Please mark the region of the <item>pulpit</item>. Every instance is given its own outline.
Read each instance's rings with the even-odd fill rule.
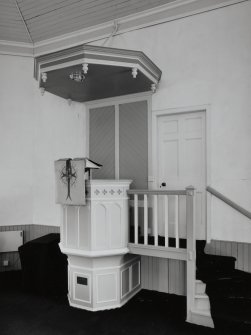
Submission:
[[[128,197],[127,192],[131,182],[130,180],[87,180],[85,183],[85,205],[62,205],[62,213],[61,236],[60,248],[62,252],[68,256],[68,296],[70,305],[76,307],[94,311],[113,308],[121,306],[140,290],[140,258],[134,255],[128,254],[128,237],[129,233],[128,212]]]

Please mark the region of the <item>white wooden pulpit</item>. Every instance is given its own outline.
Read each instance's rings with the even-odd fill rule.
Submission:
[[[134,255],[128,254],[128,239],[129,235],[128,208],[128,197],[127,192],[131,182],[130,180],[88,180],[85,185],[86,189],[86,194],[85,205],[62,205],[61,241],[60,246],[61,251],[68,256],[68,296],[70,305],[76,307],[94,311],[113,308],[121,306],[140,290],[140,258]]]

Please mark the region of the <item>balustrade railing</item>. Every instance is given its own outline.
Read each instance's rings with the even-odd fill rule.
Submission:
[[[132,197],[134,210],[133,219],[133,241],[130,241],[129,246],[130,252],[142,255],[157,257],[162,257],[186,261],[187,268],[186,275],[187,301],[187,321],[192,323],[192,314],[194,310],[195,302],[196,259],[195,214],[194,187],[188,187],[184,190],[129,190],[128,195]],[[185,199],[185,221],[185,236],[181,240],[180,229],[180,212],[179,210],[181,198]],[[164,235],[160,244],[158,231],[159,227],[159,209],[158,204],[161,199],[162,202],[162,213],[164,213],[161,219],[162,229],[164,228]],[[139,198],[143,198],[143,224],[139,222],[139,207],[142,206],[142,200]],[[171,233],[170,231],[169,212],[172,211],[173,215],[172,223],[174,226]],[[150,220],[153,227],[153,233],[149,234],[148,229]],[[143,227],[143,235],[139,236],[139,226]],[[151,221],[149,218],[149,208],[152,208]],[[170,237],[175,243],[171,246],[169,245]],[[179,241],[187,242],[181,246]],[[151,241],[148,240],[151,236]]]
[[[193,208],[187,208],[192,205],[190,204],[189,197],[193,198],[194,188],[190,187],[183,190],[129,190],[127,195],[131,196],[134,211],[133,218],[133,241],[129,241],[136,245],[140,244],[149,245],[170,247],[169,242],[172,239],[171,247],[180,248],[180,240],[184,242],[181,248],[186,248],[188,244],[187,238],[194,235],[194,228],[193,223],[188,215],[193,215]],[[181,197],[184,202],[184,197],[186,197],[186,213],[182,213],[185,215],[186,229],[186,236],[181,236],[180,231],[180,210],[179,212]],[[159,220],[162,224],[162,238],[159,242]],[[143,208],[143,211],[141,219],[141,225],[139,222],[139,208]],[[170,210],[172,213],[172,233],[170,230]],[[159,208],[160,202],[162,207],[161,218]],[[149,226],[151,226],[152,230],[151,234],[149,234]],[[149,215],[149,207],[152,211],[152,216]],[[143,229],[139,229],[140,225]],[[141,232],[141,236],[139,236],[139,232]]]

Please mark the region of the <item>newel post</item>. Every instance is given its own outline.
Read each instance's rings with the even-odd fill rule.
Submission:
[[[195,191],[194,187],[190,186],[186,188],[186,216],[187,238],[187,322],[192,322],[192,311],[194,310],[195,298],[195,291],[196,269],[196,244],[195,221]]]

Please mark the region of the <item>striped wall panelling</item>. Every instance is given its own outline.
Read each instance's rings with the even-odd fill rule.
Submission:
[[[185,277],[186,265],[184,261],[144,256],[141,256],[141,272],[142,288],[144,289],[153,290],[161,292],[180,295],[186,295],[185,281]]]
[[[185,281],[186,266],[185,262],[181,261],[164,259],[152,257],[142,256],[141,259],[142,284],[142,288],[152,290],[154,290],[166,293],[171,293],[181,295],[185,295],[186,290]],[[209,244],[206,245],[205,252],[209,254],[228,256],[232,256],[236,258],[235,268],[247,272],[251,272],[251,244],[225,241],[213,241]]]
[[[226,256],[232,256],[236,258],[235,268],[242,271],[249,272],[251,273],[251,244],[226,241],[220,241],[212,240],[211,243],[206,246],[205,251],[210,254]]]
[[[168,293],[183,295],[185,294],[185,262],[152,257],[142,256],[141,259],[141,268],[142,288],[152,290]],[[236,257],[236,261],[235,268],[244,271],[251,273],[251,244],[222,241],[210,241],[212,242],[205,247],[205,252],[211,254]],[[22,230],[24,233],[24,243],[44,235],[51,233],[60,233],[60,227],[37,225],[16,225],[14,226],[0,226],[0,231],[9,231]],[[0,272],[3,271],[17,270],[21,268],[18,252],[0,253]],[[9,266],[4,268],[3,264],[4,259],[9,261]]]

